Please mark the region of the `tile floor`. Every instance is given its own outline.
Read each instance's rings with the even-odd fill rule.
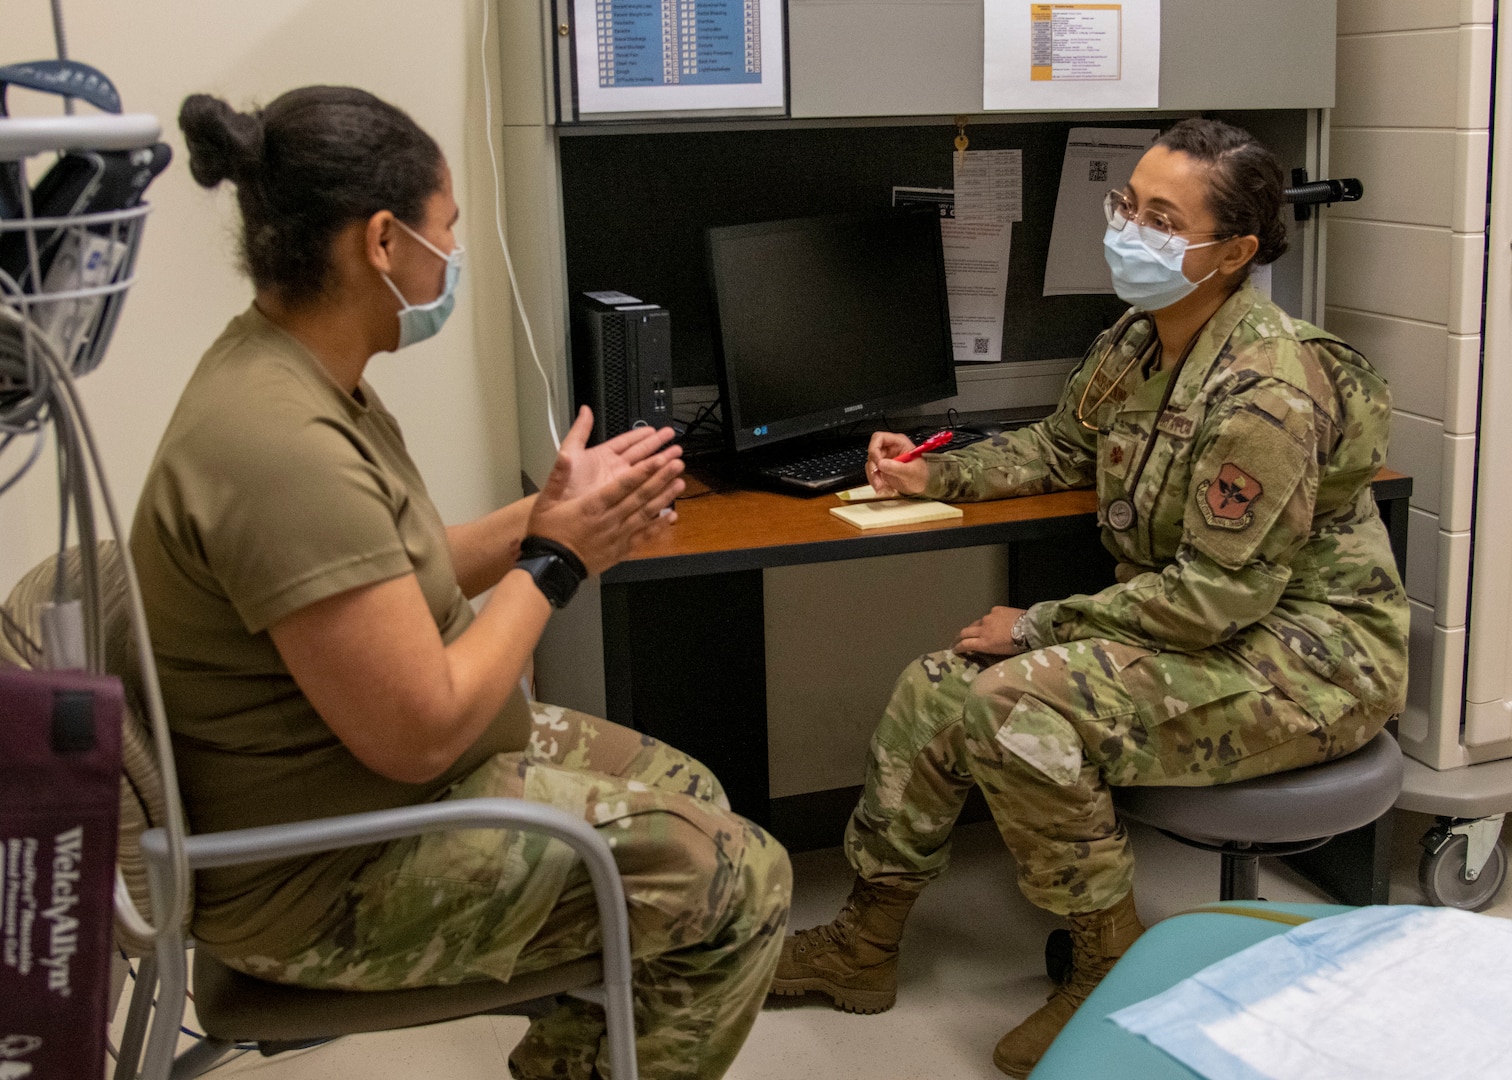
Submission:
[[[989,1061],[992,1047],[1005,1030],[1039,1004],[1049,987],[1042,970],[1042,942],[1056,921],[1026,903],[1012,884],[1012,864],[989,822],[960,829],[952,869],[923,896],[909,922],[901,966],[899,1004],[887,1014],[867,1017],[839,1013],[820,998],[788,999],[762,1012],[729,1080],[788,1080],[803,1076],[834,1080],[992,1080],[1000,1076]],[[480,1017],[418,1030],[346,1038],[312,1049],[265,1060],[254,1052],[224,1063],[211,1076],[263,1080],[416,1080],[499,1080],[508,1076],[506,1055],[526,1027],[523,1018]],[[1136,894],[1141,915],[1147,923],[1216,898],[1219,857],[1187,848],[1136,826],[1135,841],[1139,867]],[[795,855],[794,926],[808,926],[831,918],[849,888],[849,870],[838,848]],[[1432,819],[1399,812],[1391,898],[1398,903],[1417,903],[1417,844]],[[1276,901],[1314,901],[1327,899],[1306,882],[1268,860],[1261,869],[1261,894]],[[1507,888],[1489,913],[1512,918],[1512,888]]]

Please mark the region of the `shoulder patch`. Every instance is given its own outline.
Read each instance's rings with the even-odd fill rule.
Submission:
[[[1224,462],[1215,478],[1202,480],[1197,488],[1199,508],[1209,527],[1238,531],[1249,527],[1254,518],[1254,504],[1262,497],[1264,490],[1260,482],[1231,462]]]

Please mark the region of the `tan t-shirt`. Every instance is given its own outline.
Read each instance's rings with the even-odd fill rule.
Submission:
[[[339,592],[414,573],[444,641],[455,640],[473,616],[456,580],[443,525],[394,421],[365,381],[352,396],[339,388],[311,353],[253,308],[233,320],[203,358],[176,408],[144,487],[130,542],[139,572],[190,826],[196,833],[295,821],[426,802],[495,753],[523,748],[529,729],[529,708],[517,692],[485,734],[439,779],[415,786],[382,778],[357,761],[321,719],[288,672],[266,630],[281,618]],[[343,885],[377,849],[365,848],[198,873],[194,935],[220,955],[279,955],[329,913]]]

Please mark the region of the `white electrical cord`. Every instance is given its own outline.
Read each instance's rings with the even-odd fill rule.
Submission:
[[[550,380],[539,356],[528,316],[525,310],[506,240],[501,215],[502,192],[499,173],[492,136],[491,92],[487,48],[490,6],[495,0],[482,0],[483,21],[480,48],[481,69],[485,103],[485,131],[494,185],[494,213],[497,236],[504,256],[514,302],[520,316],[532,357],[545,386],[547,419],[550,436],[556,449],[560,450],[561,440],[556,427],[554,399]]]

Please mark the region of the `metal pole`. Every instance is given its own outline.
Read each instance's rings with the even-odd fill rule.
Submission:
[[[67,44],[63,16],[61,0],[51,0],[51,8],[54,34],[58,60],[68,60]],[[74,112],[74,101],[72,97],[64,96],[64,103],[65,112],[71,116]]]
[[[1222,858],[1220,900],[1258,900],[1258,856],[1234,851],[1223,851]]]

